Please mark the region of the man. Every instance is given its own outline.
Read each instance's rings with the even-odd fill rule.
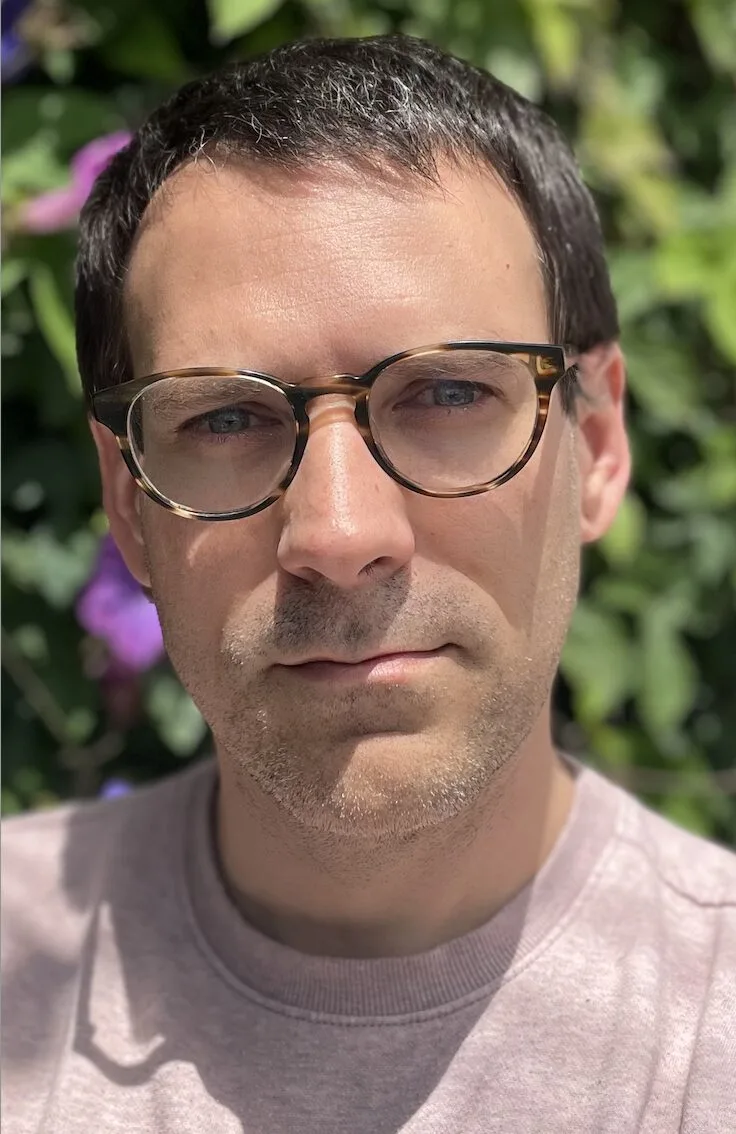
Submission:
[[[578,592],[580,548],[609,529],[629,480],[622,353],[596,213],[567,148],[544,114],[491,77],[410,38],[295,44],[188,86],[149,120],[99,180],[82,218],[77,291],[78,349],[111,529],[129,567],[157,604],[170,659],[212,729],[217,757],[122,800],[67,807],[7,824],[5,858],[5,1123],[6,1133],[118,1131],[393,1134],[586,1131],[601,1134],[720,1134],[736,1127],[735,855],[672,825],[557,748],[550,731],[550,690]]]

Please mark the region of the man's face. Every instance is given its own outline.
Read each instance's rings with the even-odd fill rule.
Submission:
[[[485,495],[451,500],[425,498],[399,486],[376,464],[357,429],[350,404],[339,397],[312,402],[310,439],[299,471],[283,498],[257,516],[212,524],[178,517],[140,494],[120,462],[103,461],[106,501],[115,532],[134,573],[152,587],[171,660],[213,731],[220,757],[235,777],[264,793],[300,826],[369,837],[404,836],[455,815],[493,789],[501,770],[540,724],[577,594],[581,531],[577,440],[555,393],[545,436],[533,459],[511,482]],[[264,371],[292,382],[339,373],[359,374],[393,352],[456,338],[548,342],[549,332],[537,247],[520,209],[490,174],[445,171],[442,191],[413,181],[389,186],[363,175],[324,171],[290,177],[201,162],[178,171],[151,206],[132,257],[125,295],[135,375],[187,367],[219,366]],[[383,667],[293,664],[311,658],[365,657],[389,652],[427,652]]]

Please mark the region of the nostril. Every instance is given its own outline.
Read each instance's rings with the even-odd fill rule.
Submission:
[[[359,573],[364,577],[370,579],[382,571],[390,568],[392,561],[390,557],[386,556],[382,556],[375,559],[363,567]]]

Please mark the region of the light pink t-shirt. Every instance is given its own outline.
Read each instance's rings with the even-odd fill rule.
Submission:
[[[209,761],[121,800],[71,806],[6,822],[3,854],[3,1134],[207,1134],[677,1134],[736,1133],[736,855],[666,822],[598,774],[577,763],[576,800],[564,830],[538,876],[485,926],[429,952],[409,957],[365,960],[309,957],[268,939],[244,921],[227,899],[213,855],[210,821],[215,765]]]

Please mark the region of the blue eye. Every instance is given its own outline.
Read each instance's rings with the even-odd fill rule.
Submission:
[[[186,436],[197,439],[204,444],[208,440],[223,442],[229,439],[246,441],[263,441],[266,435],[283,429],[285,421],[276,416],[270,407],[252,402],[245,404],[232,403],[205,410],[195,416],[190,416],[175,428],[178,436]]]
[[[464,381],[442,381],[434,384],[431,389],[435,406],[450,407],[472,404],[479,391],[475,384]]]
[[[438,408],[449,409],[471,407],[495,396],[492,388],[483,384],[462,379],[436,379],[423,384],[418,387],[410,387],[404,393],[403,400],[397,404],[410,410],[413,406],[427,410]]]
[[[236,407],[227,407],[204,415],[201,423],[208,428],[210,432],[218,435],[227,434],[233,434],[247,429],[251,422],[251,415],[247,410]]]

